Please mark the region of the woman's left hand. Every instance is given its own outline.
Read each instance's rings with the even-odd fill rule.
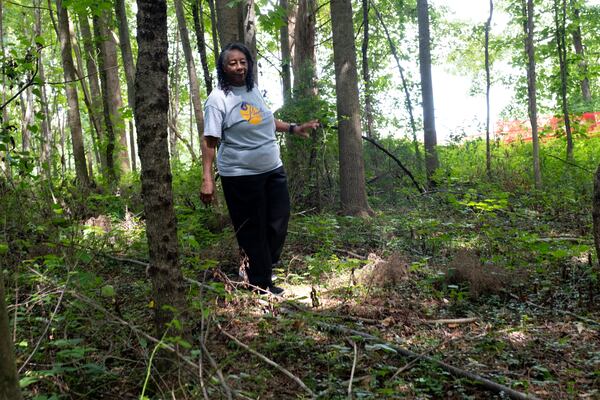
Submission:
[[[294,134],[295,134],[304,138],[309,138],[312,130],[317,129],[320,125],[319,121],[317,120],[312,120],[297,126],[294,130]]]

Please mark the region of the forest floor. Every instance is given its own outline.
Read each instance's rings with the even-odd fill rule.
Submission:
[[[164,338],[153,338],[153,302],[144,264],[148,261],[142,219],[125,211],[120,216],[97,214],[74,225],[57,224],[55,234],[43,233],[44,241],[33,247],[7,284],[12,303],[18,364],[28,399],[215,399],[226,398],[275,399],[429,399],[507,399],[507,394],[488,389],[477,377],[460,375],[462,370],[535,399],[600,399],[600,312],[597,265],[593,260],[589,216],[558,210],[547,216],[534,202],[506,201],[502,194],[480,201],[444,195],[417,198],[367,220],[328,214],[293,215],[282,266],[276,270],[278,284],[286,290],[284,296],[263,296],[241,289],[234,236],[219,210],[197,209],[191,201],[178,208],[182,268],[189,286],[190,311],[186,321],[193,327],[192,337],[186,341],[171,332]],[[167,381],[154,367],[178,346],[179,374]]]

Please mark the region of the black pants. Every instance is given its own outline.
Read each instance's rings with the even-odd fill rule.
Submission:
[[[250,284],[264,288],[272,285],[272,265],[278,262],[280,257],[287,233],[287,229],[290,212],[290,202],[287,184],[287,179],[284,169],[280,167],[272,171],[257,175],[222,177],[222,185],[226,201],[236,234],[238,244],[248,257],[249,261],[248,279]]]

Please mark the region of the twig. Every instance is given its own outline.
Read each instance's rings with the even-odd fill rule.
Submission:
[[[22,372],[29,362],[38,349],[42,341],[45,337],[62,302],[66,288],[66,283],[61,291],[60,296],[47,324],[43,332],[40,336],[33,350],[21,366],[18,371],[19,375]]]
[[[354,341],[350,340],[353,346],[354,352],[354,356],[352,368],[348,386],[348,400],[352,400],[352,384],[353,382],[358,355],[358,351],[356,343]]]
[[[215,360],[209,352],[204,343],[201,340],[201,346],[203,351],[212,367],[214,368],[217,375],[219,381],[225,392],[227,396],[228,400],[232,400],[232,392],[227,384],[223,375]]]
[[[393,381],[396,377],[407,370],[411,368],[415,365],[425,357],[438,349],[444,345],[448,342],[448,340],[444,340],[446,341],[443,341],[433,348],[426,351],[426,352],[422,353],[417,357],[398,369],[392,376],[389,380],[389,381]]]
[[[569,311],[554,308],[550,309],[527,300],[522,300],[517,296],[513,294],[506,291],[502,291],[507,294],[514,299],[518,301],[524,302],[529,305],[537,308],[562,314],[571,316],[582,321],[595,325],[600,325],[600,322],[578,315]]]
[[[594,171],[592,171],[575,163],[560,158],[551,154],[545,154],[545,156],[548,156],[562,162],[566,164],[580,169],[586,172],[590,173],[594,173]]]
[[[456,376],[466,378],[477,382],[484,388],[497,393],[503,393],[514,399],[525,400],[540,400],[535,396],[516,391],[506,386],[502,385],[480,376],[462,369],[445,363],[428,356],[422,355],[421,359],[441,367]],[[320,322],[316,322],[316,324],[326,330],[339,332],[339,333],[359,336],[371,341],[384,344],[392,348],[403,356],[413,358],[419,358],[420,355],[396,345],[387,342],[372,335],[343,326],[339,325],[332,325]]]
[[[469,318],[449,319],[424,320],[423,322],[427,324],[464,324],[474,322],[479,318],[473,317]]]
[[[291,373],[291,372],[260,353],[252,349],[248,346],[240,341],[235,337],[227,332],[217,323],[217,326],[222,333],[230,339],[234,341],[236,344],[252,354],[256,356],[268,364],[276,368],[284,374],[293,380],[302,388],[313,398],[317,398],[316,397],[313,391],[309,388],[296,376]]]

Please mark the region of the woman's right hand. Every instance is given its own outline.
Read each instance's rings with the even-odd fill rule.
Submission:
[[[210,204],[214,201],[215,189],[215,185],[214,180],[212,177],[209,179],[205,178],[202,182],[200,193],[200,198],[202,202],[206,205]]]

